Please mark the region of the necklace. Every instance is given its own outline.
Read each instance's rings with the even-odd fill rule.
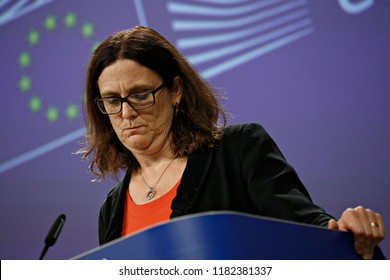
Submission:
[[[143,176],[139,170],[138,169],[138,174],[140,175],[144,182],[147,186],[148,187],[148,191],[147,191],[145,196],[146,200],[150,200],[155,196],[156,192],[155,188],[162,178],[164,174],[168,168],[174,160],[176,158],[173,158],[168,164],[165,168],[162,173],[156,181],[153,186],[153,187],[148,184]]]

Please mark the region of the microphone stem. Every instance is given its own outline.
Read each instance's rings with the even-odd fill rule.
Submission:
[[[43,260],[43,259],[47,252],[49,247],[50,246],[46,245],[45,246],[41,253],[39,260]]]

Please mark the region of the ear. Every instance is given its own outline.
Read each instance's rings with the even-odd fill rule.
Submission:
[[[173,85],[171,95],[172,93],[172,104],[179,104],[181,100],[183,92],[183,84],[182,80],[180,76],[176,76],[173,81]]]

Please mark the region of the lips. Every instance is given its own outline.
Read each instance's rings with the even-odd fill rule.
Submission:
[[[137,126],[126,127],[122,130],[123,132],[124,133],[128,135],[131,135],[137,133],[142,126],[140,125],[135,125]]]
[[[131,126],[133,127],[129,127],[124,130],[132,130],[142,127],[140,126]]]
[[[123,124],[121,128],[123,130],[135,129],[140,127],[143,125],[137,125],[130,123],[126,123],[128,124]]]

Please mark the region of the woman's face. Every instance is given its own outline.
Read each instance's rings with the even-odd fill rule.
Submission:
[[[122,105],[122,110],[119,114],[109,115],[110,122],[119,139],[125,147],[131,151],[134,155],[152,155],[165,151],[170,148],[171,136],[171,127],[173,116],[173,105],[180,102],[182,91],[182,86],[180,78],[176,76],[172,90],[164,87],[155,94],[155,103],[153,107],[141,110],[135,110],[125,102]],[[120,59],[103,70],[98,80],[98,84],[101,97],[125,97],[133,93],[155,89],[164,82],[157,73],[133,60],[127,59]]]

